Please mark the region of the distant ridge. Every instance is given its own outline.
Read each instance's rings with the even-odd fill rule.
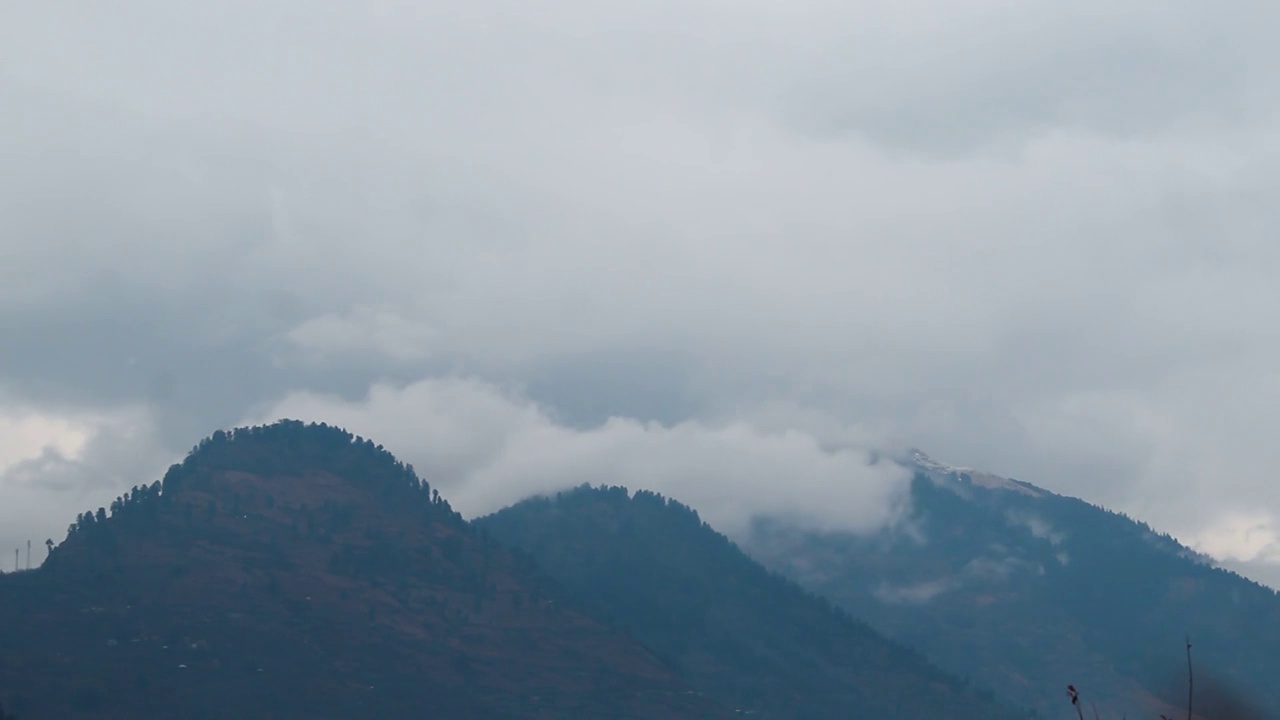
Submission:
[[[748,715],[780,719],[865,717],[910,720],[998,720],[1024,717],[900,645],[887,640],[826,601],[769,572],[702,521],[693,509],[643,489],[632,494],[622,487],[583,487],[547,498],[530,499],[475,522],[495,537],[529,553],[562,585],[577,604],[646,645],[714,699]]]

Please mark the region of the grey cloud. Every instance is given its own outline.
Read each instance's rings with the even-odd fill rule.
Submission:
[[[47,538],[59,543],[77,513],[108,506],[112,499],[134,486],[154,482],[175,457],[161,442],[154,416],[144,408],[120,408],[114,412],[82,415],[73,419],[83,437],[83,443],[77,448],[44,447],[34,456],[8,463],[0,456],[0,491],[5,499],[0,511],[0,550],[24,546],[29,539],[40,551],[33,554],[33,561],[38,562],[45,556],[43,541]],[[28,416],[14,421],[17,427],[35,418]]]
[[[1275,8],[1259,2],[1143,4],[920,1],[894,4],[665,2],[607,5],[557,0],[532,11],[508,0],[408,3],[123,1],[104,15],[91,2],[27,3],[8,10],[0,34],[0,277],[0,391],[52,415],[147,406],[164,450],[176,455],[210,430],[268,411],[293,392],[336,396],[357,404],[376,383],[397,387],[462,374],[523,391],[556,426],[586,432],[616,415],[673,427],[748,425],[767,435],[796,431],[822,449],[921,446],[935,456],[1107,503],[1191,541],[1211,533],[1244,507],[1280,508],[1273,483],[1276,383],[1277,170],[1272,136]]]
[[[801,108],[821,108],[826,112],[810,124],[831,133],[856,132],[902,149],[954,157],[977,150],[1009,155],[1037,136],[1069,130],[1122,138],[1146,137],[1205,122],[1235,126],[1256,123],[1255,113],[1265,107],[1250,87],[1260,80],[1257,63],[1277,60],[1259,33],[1257,13],[1274,16],[1274,9],[1253,2],[1213,8],[1189,1],[1147,6],[1098,2],[1071,3],[1031,2],[1014,5],[906,3],[869,22],[843,26],[819,53],[830,75],[802,96]],[[907,19],[906,14],[927,9],[931,19]]]
[[[1020,512],[1010,511],[1006,513],[1007,520],[1012,524],[1025,528],[1036,538],[1048,541],[1052,545],[1056,547],[1061,545],[1066,538],[1065,534],[1057,530],[1049,523],[1041,517],[1029,512]]]
[[[625,417],[671,425],[706,413],[712,400],[708,391],[711,372],[695,358],[678,352],[648,350],[644,348],[620,348],[551,358],[538,362],[524,371],[523,391],[559,421],[581,428],[597,426],[614,417]]]

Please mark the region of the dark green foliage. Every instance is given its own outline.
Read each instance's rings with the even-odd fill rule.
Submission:
[[[761,567],[702,521],[694,510],[654,493],[616,487],[582,488],[550,498],[532,499],[475,522],[497,538],[531,554],[562,585],[579,608],[609,620],[618,630],[640,641],[704,691],[728,705],[771,718],[872,718],[978,720],[1021,717],[931,665],[918,655],[882,637],[824,601]]]
[[[333,718],[434,718],[438,720],[629,718],[688,720],[723,717],[718,708],[685,692],[688,686],[640,647],[588,618],[557,610],[563,604],[533,567],[473,531],[425,482],[381,448],[333,427],[288,422],[213,436],[167,473],[164,485],[139,486],[109,503],[109,511],[82,513],[41,569],[0,576],[0,625],[0,698],[25,718],[199,720],[232,717],[290,720]]]
[[[433,493],[428,483],[417,476],[411,466],[401,462],[383,447],[335,426],[290,420],[282,420],[270,425],[240,428],[229,431],[218,431],[195,446],[182,463],[171,466],[163,481],[164,492],[172,492],[184,487],[209,481],[213,474],[222,471],[250,472],[265,475],[303,475],[316,472],[324,472],[351,479],[389,499],[403,499],[411,493],[441,504],[438,493]]]
[[[270,425],[218,431],[195,446],[181,463],[170,466],[163,481],[134,488],[103,508],[80,514],[68,530],[68,536],[82,536],[97,543],[114,543],[115,531],[94,532],[112,518],[112,528],[146,529],[155,527],[161,508],[187,492],[207,489],[222,472],[236,472],[263,475],[305,476],[319,472],[347,478],[373,493],[389,506],[418,507],[425,509],[430,517],[465,531],[467,525],[425,480],[418,478],[411,465],[400,462],[381,446],[334,426],[283,419]],[[232,493],[221,499],[209,496],[178,500],[180,516],[190,525],[217,523],[221,511],[237,516],[245,512],[247,501],[240,493]],[[352,521],[351,508],[325,506],[319,521],[314,511],[303,509],[302,521],[309,537],[346,529]],[[274,495],[261,497],[261,507],[272,511],[277,504]],[[54,547],[50,547],[50,559],[55,559]]]

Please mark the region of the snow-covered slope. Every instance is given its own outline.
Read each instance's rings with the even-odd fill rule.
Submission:
[[[907,452],[906,465],[921,472],[937,483],[944,486],[954,483],[968,484],[991,489],[1002,489],[1020,493],[1035,497],[1042,497],[1049,493],[1044,490],[1023,482],[970,468],[954,466],[938,462],[921,450],[913,448]]]

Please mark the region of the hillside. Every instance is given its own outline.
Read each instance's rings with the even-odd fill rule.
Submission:
[[[744,547],[763,563],[827,597],[890,636],[921,650],[945,668],[966,672],[1001,695],[1051,718],[1062,715],[1068,682],[1113,717],[1159,717],[1160,713],[1185,717],[1186,685],[1184,635],[1191,635],[1195,657],[1197,710],[1212,718],[1280,717],[1280,654],[1280,600],[1273,591],[1210,564],[1171,538],[1127,517],[1015,480],[940,464],[919,453],[914,457],[913,514],[906,524],[872,537],[807,531],[779,521],[759,521]],[[1244,696],[1266,713],[1247,710]]]
[[[531,499],[475,522],[481,529],[531,554],[566,590],[578,607],[607,620],[657,653],[709,696],[761,718],[865,718],[985,720],[1020,717],[954,677],[929,665],[922,657],[890,641],[757,564],[685,506],[643,490],[631,496],[625,488],[582,488],[552,497]]]
[[[168,471],[162,483],[141,487],[102,510],[80,516],[42,568],[0,578],[0,703],[20,718],[185,718],[701,718],[721,715],[643,647],[559,601],[557,593],[531,565],[468,526],[429,486],[380,447],[334,427],[289,422],[213,435]]]

